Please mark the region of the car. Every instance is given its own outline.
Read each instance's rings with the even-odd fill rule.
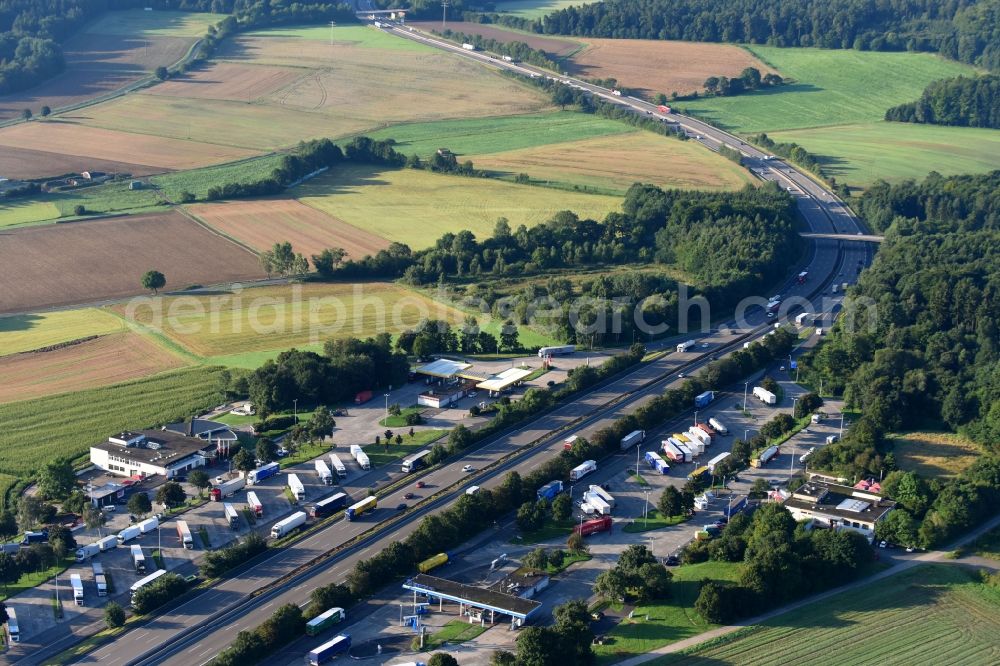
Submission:
[[[781,365],[779,368],[779,371],[783,372],[786,370],[786,366],[785,365]]]
[[[333,411],[332,415],[336,417],[348,416],[348,411],[345,409],[341,408]]]
[[[603,619],[604,618],[604,614],[602,611],[598,610],[591,613],[591,619],[594,621],[599,621]]]
[[[134,524],[134,523],[138,522],[138,518],[134,515],[130,514],[129,516],[129,520],[130,524]]]
[[[726,517],[724,516],[719,518],[716,522],[716,524],[728,525],[729,519]]]
[[[686,374],[682,372],[677,374],[679,379],[684,379],[686,376]]]
[[[468,393],[468,397],[473,398],[477,397],[478,396],[478,392],[476,391],[472,391]]]
[[[887,542],[884,540],[882,540],[879,544],[879,548],[887,548]]]
[[[417,481],[415,485],[416,488],[419,489],[425,488],[425,482],[421,481]]]
[[[906,552],[909,553],[913,553],[915,550],[916,549],[912,546],[907,546],[906,548]]]
[[[769,486],[773,488],[781,486],[783,483],[783,481],[779,479],[773,479],[769,480]]]
[[[412,493],[408,492],[404,494],[404,499],[410,500],[414,498],[416,496]]]
[[[720,529],[724,527],[727,523],[723,522],[720,518],[719,520],[716,520],[713,524],[714,526]]]
[[[468,473],[472,472],[475,469],[470,465],[465,465],[462,467],[462,471]]]
[[[678,556],[673,555],[666,557],[665,564],[667,566],[678,566],[680,563]]]
[[[406,511],[406,502],[400,502],[400,503],[396,505],[396,511]]]
[[[708,344],[703,342],[700,346],[703,349],[708,348],[709,345]]]
[[[776,313],[770,312],[767,313],[767,318],[773,318],[777,315],[774,314]]]
[[[105,513],[113,513],[118,510],[118,507],[113,504],[107,504],[101,507],[101,511]]]
[[[220,475],[215,478],[215,484],[220,485],[226,482],[225,476]]]

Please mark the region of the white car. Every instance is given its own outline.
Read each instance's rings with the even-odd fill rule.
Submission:
[[[686,378],[686,374],[682,372],[677,374],[679,379],[683,379]]]
[[[463,472],[469,473],[473,471],[473,467],[470,465],[464,465],[462,469]]]

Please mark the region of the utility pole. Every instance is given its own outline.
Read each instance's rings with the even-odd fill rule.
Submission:
[[[748,388],[749,382],[745,382],[745,388],[743,406],[743,411],[746,412],[747,410],[747,404]]]
[[[442,0],[442,29],[446,28],[446,17],[447,9],[449,5],[449,0]]]

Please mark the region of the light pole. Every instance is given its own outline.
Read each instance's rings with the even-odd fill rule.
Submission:
[[[639,469],[640,461],[641,443],[636,446],[637,453],[636,468],[636,481],[639,482]]]
[[[694,424],[697,428],[698,422],[698,413],[697,409],[694,413]]]
[[[841,416],[841,420],[839,434],[839,439],[842,439],[843,435],[844,421],[845,415],[842,411]]]
[[[293,399],[293,423],[297,425],[297,403],[298,399],[296,398],[297,399]]]
[[[792,413],[793,418],[797,418],[796,414],[797,414],[796,410],[797,404],[798,399],[799,401],[799,397],[793,397],[793,415]]]
[[[749,382],[745,382],[745,388],[743,406],[743,411],[746,412],[747,410],[747,399]]]
[[[748,438],[749,429],[745,429],[744,440],[742,441],[747,442],[749,441]]]
[[[388,409],[388,399],[390,394],[385,392],[384,396],[385,400],[385,413],[386,425],[388,425],[387,421],[389,416]]]
[[[649,506],[648,499],[649,492],[648,489],[645,493],[644,516],[644,527],[646,527],[648,523],[648,504]]]

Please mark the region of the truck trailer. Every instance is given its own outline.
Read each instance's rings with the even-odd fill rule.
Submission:
[[[271,531],[271,537],[277,539],[286,535],[305,524],[307,520],[307,513],[299,511],[273,525]]]
[[[554,480],[544,485],[536,491],[536,495],[538,500],[545,499],[551,501],[560,493],[563,491],[563,484],[561,480]]]
[[[706,465],[701,467],[697,468],[690,473],[687,478],[690,481],[698,481],[702,480],[707,477],[711,474],[709,469]]]
[[[702,408],[708,405],[714,401],[715,396],[713,391],[706,391],[695,397],[694,403],[696,408]]]
[[[176,528],[180,543],[184,549],[194,549],[194,544],[192,534],[186,521],[178,520],[176,523]]]
[[[427,458],[431,455],[431,449],[425,449],[414,454],[403,461],[401,469],[402,473],[410,473],[419,469],[425,466]]]
[[[314,462],[314,466],[317,474],[322,483],[326,485],[333,485],[333,476],[330,469],[322,459],[316,459]]]
[[[666,457],[671,461],[677,463],[681,463],[685,462],[683,453],[677,445],[671,438],[667,440],[663,440],[661,444],[661,449]]]
[[[95,542],[81,547],[76,550],[75,556],[76,562],[84,562],[90,558],[100,553],[101,551],[99,544]]]
[[[264,512],[262,504],[255,492],[252,491],[247,493],[247,504],[249,509],[253,512],[256,517],[262,517]]]
[[[583,496],[584,502],[593,508],[595,512],[603,516],[611,515],[612,507],[601,497],[595,493],[585,492]]]
[[[137,573],[142,573],[146,571],[145,558],[141,546],[137,545],[131,545],[131,556],[133,561],[134,569]]]
[[[603,516],[599,518],[585,521],[579,524],[574,527],[574,532],[584,537],[592,534],[611,530],[613,524],[613,520],[611,516]]]
[[[463,43],[462,46],[463,50],[474,51],[476,50],[476,46],[470,43]]]
[[[696,449],[692,449],[689,445],[682,442],[678,442],[678,447],[684,455],[685,462],[692,462],[698,455]]]
[[[753,389],[753,395],[762,402],[770,406],[776,405],[777,399],[775,394],[759,386],[755,386]]]
[[[73,592],[74,600],[77,606],[82,606],[84,602],[84,591],[81,576],[75,573],[70,575],[70,581]]]
[[[579,439],[579,435],[573,435],[563,440],[563,451],[570,451],[577,440]]]
[[[711,445],[712,441],[711,437],[707,435],[704,431],[696,427],[692,427],[684,434],[692,441],[699,441],[705,448]]]
[[[345,493],[339,492],[331,496],[320,501],[308,508],[310,515],[314,518],[321,518],[330,515],[340,508],[344,507],[349,500],[349,496]]]
[[[293,495],[297,501],[304,501],[306,497],[304,487],[296,474],[291,473],[287,475],[287,485]]]
[[[110,535],[100,539],[96,542],[100,548],[101,552],[103,552],[117,548],[119,544],[116,535]]]
[[[212,501],[220,501],[225,498],[229,497],[245,487],[247,481],[242,477],[227,481],[213,488],[210,492]]]
[[[436,568],[445,564],[449,561],[450,557],[448,553],[440,553],[418,563],[418,570],[422,573],[426,573]]]
[[[718,433],[709,425],[705,423],[699,423],[694,426],[703,432],[708,435],[711,440],[714,441]]]
[[[645,440],[646,434],[644,430],[637,430],[630,433],[621,439],[620,446],[621,450],[625,450]]]
[[[351,643],[351,637],[347,634],[342,634],[329,641],[319,646],[308,653],[308,661],[311,666],[319,666],[331,660],[338,655],[346,653],[350,649]]]
[[[575,482],[580,480],[585,476],[597,470],[596,460],[587,460],[582,463],[570,471],[570,479]]]
[[[306,623],[306,633],[310,636],[315,636],[323,632],[331,626],[340,622],[346,618],[346,614],[344,608],[336,607],[327,610]]]
[[[758,468],[764,466],[778,454],[779,450],[779,446],[770,446],[763,451],[757,456],[752,459],[751,462],[752,467]]]
[[[107,581],[104,573],[103,566],[100,562],[92,562],[92,568],[98,596],[100,597],[107,596],[108,591],[107,588]]]
[[[603,488],[598,485],[590,485],[588,489],[589,492],[600,497],[613,508],[615,506],[616,502],[615,498]]]
[[[347,508],[345,514],[348,520],[353,521],[367,513],[373,511],[377,508],[377,497],[371,496],[354,504]]]
[[[714,473],[716,466],[717,466],[730,456],[730,452],[725,452],[716,456],[707,462],[707,468]]]
[[[247,484],[251,485],[255,485],[266,479],[274,476],[278,474],[280,470],[280,464],[276,462],[272,462],[250,471],[247,475]]]
[[[665,475],[669,473],[669,466],[665,460],[660,455],[655,452],[647,452],[645,455],[645,462],[651,469],[662,475]]]
[[[724,423],[719,420],[715,418],[710,418],[708,422],[712,429],[713,429],[718,433],[722,435],[728,435],[729,431],[727,427]]]
[[[676,347],[676,351],[679,353],[683,353],[688,351],[696,346],[696,341],[692,340],[685,341],[687,342],[679,343]]]
[[[240,526],[240,522],[239,515],[234,506],[230,503],[224,503],[223,506],[225,518],[231,530],[238,530]]]
[[[343,478],[347,476],[347,469],[337,454],[331,453],[329,456],[332,468],[339,478]]]
[[[351,445],[350,450],[352,455],[360,467],[364,470],[370,470],[370,461],[368,456],[364,452],[360,446],[356,445]]]
[[[138,525],[132,525],[118,533],[117,538],[118,544],[122,545],[141,535],[141,531]]]
[[[539,358],[544,358],[554,356],[571,354],[575,353],[576,349],[575,345],[564,345],[560,346],[555,346],[543,347],[539,349],[537,354]]]

